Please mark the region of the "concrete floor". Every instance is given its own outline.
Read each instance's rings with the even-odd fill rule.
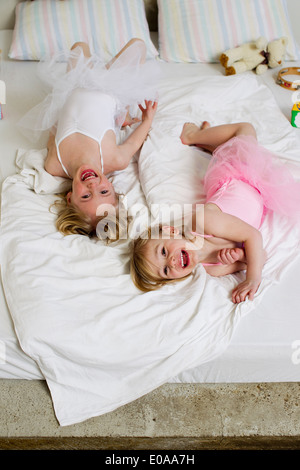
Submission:
[[[300,383],[236,384],[167,384],[137,400],[110,413],[70,426],[60,427],[55,417],[48,388],[44,381],[2,380],[0,382],[0,449],[199,449],[247,449],[278,448],[293,449],[300,448]]]

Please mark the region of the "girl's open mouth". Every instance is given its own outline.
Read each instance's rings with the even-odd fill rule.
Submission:
[[[97,178],[98,176],[93,170],[87,169],[89,170],[84,170],[81,174],[81,178],[80,176],[81,181],[85,181],[92,178]]]
[[[181,266],[182,268],[186,268],[189,265],[190,261],[188,252],[184,251],[186,250],[181,250],[180,259],[181,257]]]

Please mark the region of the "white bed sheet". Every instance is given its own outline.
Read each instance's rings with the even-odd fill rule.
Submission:
[[[36,100],[33,92],[36,78],[33,70],[26,77],[26,73],[19,75],[18,68],[11,63],[7,63],[7,56],[12,37],[12,30],[0,31],[0,45],[2,60],[0,68],[0,79],[5,77],[7,85],[7,104],[3,107],[4,115],[4,119],[0,121],[0,188],[7,176],[16,173],[16,148],[25,147],[30,143],[16,130],[15,123],[18,119],[28,108],[31,99]],[[19,344],[3,290],[3,286],[1,281],[0,292],[0,348],[1,352],[0,363],[0,378],[21,379],[43,379],[43,376],[35,361],[23,352]],[[22,77],[27,83],[27,87],[28,93],[22,91]],[[24,69],[31,69],[30,64],[24,63]],[[32,82],[32,89],[29,82]]]
[[[292,164],[300,161],[299,129],[293,129],[289,122],[290,110],[286,111],[292,94],[279,94],[286,113],[281,113],[277,107],[275,100],[276,87],[281,89],[274,81],[274,72],[264,76],[264,80],[252,74],[231,78],[227,77],[221,88],[226,98],[220,100],[219,79],[218,74],[211,75],[205,98],[201,95],[199,107],[199,95],[196,89],[204,78],[183,77],[177,69],[177,74],[173,72],[179,87],[184,93],[184,100],[176,97],[175,87],[170,86],[170,80],[166,81],[166,94],[173,95],[173,100],[166,98],[168,104],[161,111],[150,140],[145,145],[140,158],[140,179],[149,205],[161,202],[177,203],[183,200],[188,203],[197,200],[201,195],[197,190],[194,174],[203,175],[208,161],[206,155],[198,149],[187,150],[174,138],[179,135],[183,122],[190,120],[200,123],[204,120],[208,120],[215,124],[240,120],[249,120],[256,128],[259,141],[282,159],[299,179],[299,164]],[[297,288],[300,271],[299,259],[295,259],[285,274],[279,284],[273,285],[267,292],[261,303],[239,324],[227,349],[221,356],[192,370],[186,371],[175,378],[173,382],[254,382],[299,381],[299,363],[294,360],[300,329],[299,317],[300,309]],[[167,163],[162,171],[164,184],[158,184],[150,175],[158,173],[163,161]],[[173,111],[178,117],[178,123],[174,126],[172,120]],[[264,83],[271,85],[266,89]],[[214,76],[218,77],[214,85]],[[191,106],[184,106],[185,101]],[[234,103],[234,95],[238,99]]]
[[[224,304],[227,321],[214,330],[208,328],[203,340],[207,347],[205,352],[201,346],[198,356],[194,347],[184,344],[185,354],[181,356],[178,339],[174,337],[167,346],[171,348],[171,355],[166,359],[164,349],[162,356],[166,364],[160,364],[160,371],[154,374],[156,386],[165,381],[208,382],[296,381],[300,380],[299,365],[292,363],[293,345],[300,337],[299,295],[295,295],[300,272],[299,259],[289,265],[287,258],[287,270],[283,264],[278,282],[267,288],[262,298],[258,298],[255,309],[243,305],[241,315],[251,309],[251,315],[244,316],[243,321],[238,321],[240,316],[227,309],[227,299]],[[20,287],[19,280],[12,277],[11,263],[15,258],[18,264],[23,256],[22,244],[25,227],[16,222],[14,226],[20,237],[15,247],[6,240],[5,244],[16,250],[5,254],[5,268],[9,275],[6,279],[6,293],[9,304],[12,308],[14,320],[24,352],[20,348],[10,315],[3,298],[0,312],[1,318],[0,341],[5,344],[6,354],[5,361],[0,362],[0,377],[19,378],[43,378],[43,371],[47,376],[49,364],[35,354],[41,340],[45,339],[45,330],[52,325],[53,317],[46,308],[44,319],[37,322],[36,312],[42,303],[29,292],[22,294],[23,298],[16,301],[14,296]],[[5,63],[5,73],[8,78],[8,103],[5,108],[5,119],[0,123],[1,145],[1,171],[4,178],[15,173],[15,148],[31,149],[32,145],[15,128],[15,122],[25,110],[42,97],[43,91],[35,78],[35,63]],[[153,307],[156,298],[165,302],[164,328],[169,324],[171,312],[175,319],[191,314],[188,305],[192,301],[182,285],[176,291],[176,300],[168,295],[155,294],[146,304],[141,303],[141,321],[149,327],[154,345],[158,338],[155,328],[156,312]],[[11,187],[17,184],[11,180],[7,182],[5,191],[20,217],[24,223],[22,205],[19,201],[28,196],[28,188],[40,181],[28,168],[19,180],[17,197]],[[222,77],[222,69],[216,65],[198,65],[168,64],[167,73],[183,80],[193,74]],[[72,408],[66,416],[57,404],[56,411],[62,425],[67,424],[100,413],[95,403],[91,398],[91,409],[76,414]],[[135,184],[138,168],[135,162],[127,170],[130,201],[142,200],[141,188]],[[32,237],[28,242],[39,245],[39,237],[45,235],[45,227],[40,223],[45,215],[45,226],[50,227],[47,209],[52,196],[44,194],[40,222],[35,226],[39,235],[35,241]],[[68,240],[65,245],[73,260],[72,244],[76,246],[81,255],[82,243],[88,251],[94,253],[95,245],[88,243]],[[128,284],[127,267],[121,275],[119,286],[126,285],[126,300],[135,294],[134,288]],[[59,403],[64,394],[55,395],[55,383],[61,371],[52,369],[53,374],[48,383]],[[143,391],[134,391],[132,399],[154,388],[150,369]],[[214,291],[215,285],[202,273],[195,281],[201,289],[205,278],[207,291]],[[0,32],[0,47],[4,49],[10,40],[11,32]],[[34,276],[27,277],[28,287],[40,293],[41,286],[36,283]],[[30,317],[37,323],[31,334],[22,329]],[[109,330],[105,341],[122,337],[121,331],[116,331],[116,338]],[[60,237],[50,229],[53,244],[61,244]],[[197,327],[212,325],[210,317],[203,323],[203,317]],[[186,318],[172,327],[178,332],[179,326],[186,326]],[[262,78],[273,85],[273,72]],[[23,308],[28,299],[35,302],[33,308]],[[96,267],[85,266],[86,270],[93,276]],[[118,398],[118,405],[128,401],[128,395],[124,401],[122,393]],[[204,364],[185,371],[187,362],[191,367],[199,362]],[[288,107],[279,87],[280,91],[281,106]],[[107,322],[99,332],[100,338],[109,324]],[[136,359],[138,352],[133,349],[128,352]],[[296,159],[297,155],[290,149],[291,159]],[[40,247],[40,255],[44,256],[44,243]],[[19,306],[26,315],[19,318]],[[112,262],[121,267],[117,256]],[[123,336],[130,338],[132,332],[126,331]],[[20,165],[26,154],[20,152]],[[218,289],[228,289],[225,281],[225,287],[221,284]],[[290,240],[294,248],[295,241],[293,235]],[[122,177],[116,180],[122,187]],[[171,356],[177,354],[177,358],[174,362]],[[51,351],[51,341],[46,346]],[[69,274],[74,269],[71,263]],[[117,314],[117,305],[112,314]],[[290,247],[286,243],[287,255]],[[100,282],[96,274],[95,283]],[[165,373],[167,363],[168,378]],[[100,264],[97,258],[96,269]],[[53,279],[53,292],[56,292]],[[298,139],[297,129],[294,137]],[[178,306],[178,297],[182,305]],[[100,411],[108,411],[109,407]]]

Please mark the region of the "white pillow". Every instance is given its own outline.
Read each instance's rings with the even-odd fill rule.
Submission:
[[[69,49],[77,41],[88,42],[92,53],[98,54],[106,62],[120,50],[131,38],[136,37],[143,39],[146,44],[149,58],[159,55],[151,40],[143,0],[36,0],[21,2],[16,6],[16,20],[11,47],[9,53],[9,58],[23,60],[39,60]]]
[[[288,37],[289,42],[286,55],[287,60],[300,60],[300,53],[293,36],[285,0],[158,0],[159,14],[158,18],[159,36],[159,51],[161,59],[172,62],[218,62],[221,54],[226,50],[257,39],[261,36],[266,37],[268,41],[284,36]]]

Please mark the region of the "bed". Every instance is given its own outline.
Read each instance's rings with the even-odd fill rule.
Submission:
[[[0,78],[6,81],[7,97],[0,126],[1,146],[1,235],[0,378],[7,388],[8,380],[16,384],[44,382],[52,404],[55,429],[72,427],[96,417],[102,418],[166,384],[170,385],[170,399],[178,386],[286,383],[295,385],[300,381],[299,248],[300,240],[298,228],[285,218],[268,214],[262,228],[268,257],[263,273],[263,281],[253,302],[247,301],[237,306],[230,301],[230,291],[243,273],[219,279],[209,277],[200,265],[192,278],[155,292],[141,293],[132,284],[129,273],[130,238],[110,247],[78,235],[64,237],[55,230],[55,216],[49,209],[57,194],[69,184],[67,180],[52,177],[43,170],[47,135],[34,146],[19,130],[16,122],[30,107],[41,100],[47,91],[36,77],[37,56],[30,38],[22,50],[16,28],[0,30],[0,47],[2,51]],[[150,133],[143,147],[126,170],[111,175],[116,188],[124,194],[129,213],[134,218],[129,231],[132,238],[148,224],[168,217],[163,208],[171,206],[176,210],[203,200],[201,181],[209,160],[208,155],[198,149],[181,145],[179,137],[183,122],[207,120],[213,124],[247,120],[255,126],[260,143],[274,152],[299,180],[300,176],[300,131],[290,124],[291,109],[296,93],[276,85],[277,69],[270,69],[260,77],[252,71],[229,77],[208,48],[191,54],[191,48],[181,51],[183,55],[176,55],[181,42],[167,36],[173,20],[165,0],[159,2],[159,29],[148,37],[148,25],[143,22],[143,36],[147,40],[149,56],[157,55],[162,71],[159,87],[159,107]],[[300,30],[285,22],[289,38],[289,48],[284,66],[299,66],[300,54],[295,39]],[[265,1],[269,24],[272,18],[270,5],[277,8],[276,13],[295,21],[299,7],[294,0],[287,0],[288,10],[282,10],[283,1]],[[188,34],[184,27],[191,13],[187,7],[176,32]],[[207,25],[212,12],[203,4],[201,12]],[[298,435],[300,430],[296,420],[286,434]],[[189,40],[197,44],[196,30],[190,27]],[[218,17],[220,21],[236,21],[236,12],[232,8],[233,17]],[[146,2],[148,16],[152,14],[154,2]],[[130,8],[143,2],[127,1],[126,8]],[[265,24],[259,24],[265,34],[271,34]],[[212,0],[211,7],[219,7],[224,3]],[[101,44],[102,38],[92,36],[95,44]],[[243,27],[235,32],[241,41]],[[106,53],[110,55],[112,44],[106,44]],[[219,48],[226,42],[219,36]],[[5,437],[16,431],[3,432]]]

